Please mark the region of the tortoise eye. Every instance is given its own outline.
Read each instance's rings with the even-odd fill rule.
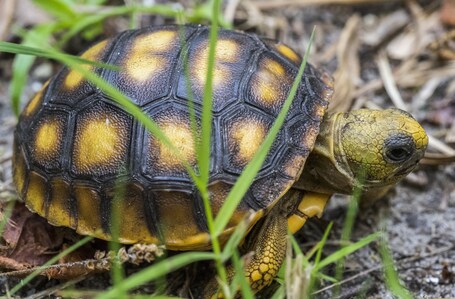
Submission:
[[[395,162],[402,162],[406,160],[409,156],[410,155],[409,151],[405,148],[401,147],[397,148],[393,148],[386,152],[387,157],[392,161]]]
[[[406,161],[415,154],[415,144],[411,136],[406,135],[402,134],[396,134],[389,137],[385,142],[385,157],[389,162],[394,163],[402,163]]]

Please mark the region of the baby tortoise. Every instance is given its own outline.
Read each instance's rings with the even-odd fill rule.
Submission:
[[[120,243],[162,243],[170,250],[207,250],[211,245],[201,196],[180,161],[167,146],[149,132],[120,106],[76,71],[64,68],[44,86],[22,111],[15,133],[14,154],[14,180],[18,193],[31,210],[46,218],[53,225],[71,227],[79,233],[107,240],[111,239],[111,214],[114,206],[120,209],[122,218],[118,220]],[[397,109],[357,111],[327,115],[326,110],[332,95],[332,79],[308,64],[286,119],[261,169],[230,220],[221,239],[225,241],[242,219],[249,216],[253,219],[244,243],[246,251],[255,251],[245,268],[245,275],[255,292],[270,284],[277,273],[285,255],[287,229],[294,232],[300,229],[308,217],[320,216],[331,193],[351,193],[361,178],[364,188],[372,192],[394,184],[410,172],[423,156],[428,140],[424,130],[408,113]],[[215,217],[230,190],[267,135],[288,94],[301,62],[301,57],[284,44],[237,31],[220,30],[216,48],[216,60],[213,76],[213,111],[209,185],[211,208]],[[196,167],[196,149],[188,105],[191,98],[194,102],[196,130],[200,128],[203,92],[207,69],[209,28],[202,26],[183,26],[167,25],[123,32],[117,36],[97,43],[82,54],[83,58],[119,66],[120,71],[87,65],[83,67],[102,77],[126,95],[154,120],[191,166]],[[207,296],[216,293],[216,284],[214,279],[205,290]],[[185,76],[184,65],[187,61],[189,78]]]

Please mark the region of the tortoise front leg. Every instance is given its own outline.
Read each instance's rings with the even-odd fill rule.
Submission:
[[[253,258],[245,265],[245,274],[253,291],[256,292],[260,290],[271,283],[277,274],[285,256],[287,245],[287,241],[286,237],[288,228],[292,234],[299,230],[305,223],[307,219],[315,216],[320,217],[330,196],[331,195],[304,191],[303,195],[297,208],[293,208],[289,214],[290,207],[295,207],[296,200],[296,196],[302,196],[301,192],[291,192],[283,198],[284,203],[269,215],[265,217],[264,224],[260,226],[258,231],[254,230],[250,236],[257,236],[247,244],[247,249],[254,252]]]
[[[286,239],[288,228],[293,233],[299,230],[305,223],[308,218],[316,216],[320,217],[328,200],[330,195],[304,191],[302,198],[302,191],[291,192],[281,200],[288,202],[284,202],[263,219],[263,223],[258,223],[252,231],[248,234],[247,239],[244,245],[245,252],[253,252],[251,258],[247,253],[244,257],[245,263],[244,267],[245,271],[245,276],[251,287],[254,293],[256,293],[266,286],[270,284],[276,276],[285,257],[287,245],[287,239]],[[212,279],[204,290],[204,298],[223,298],[221,292],[217,292],[217,283],[216,279]],[[235,274],[233,267],[229,266],[227,270],[230,282]],[[294,208],[299,201],[297,208]]]
[[[246,261],[245,268],[245,275],[254,293],[255,293],[271,283],[277,274],[285,257],[287,245],[287,218],[285,214],[280,212],[275,215],[265,218],[264,223],[259,229],[252,232],[257,234],[247,245],[247,250],[254,252],[251,258]]]
[[[246,242],[243,246],[247,253],[244,257],[245,264],[244,267],[244,274],[254,293],[258,292],[263,288],[271,283],[277,274],[285,256],[287,244],[286,235],[287,237],[287,216],[283,213],[279,212],[268,216],[263,219],[263,223],[258,223],[254,229],[249,234]],[[204,298],[223,298],[221,291],[217,292],[218,284],[215,278],[212,279],[204,290]],[[231,281],[235,273],[232,265],[227,268],[229,281]],[[251,256],[248,252],[252,252]]]

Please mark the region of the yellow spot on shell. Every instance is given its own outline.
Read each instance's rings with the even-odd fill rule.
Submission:
[[[180,157],[193,164],[195,160],[195,150],[194,143],[193,134],[189,126],[183,125],[181,123],[177,123],[167,122],[161,126],[161,129],[165,134],[171,142],[178,150]],[[160,141],[154,141],[158,143],[159,157],[158,162],[162,165],[173,168],[178,167],[179,169],[183,169],[183,165],[181,162],[168,146]]]
[[[120,243],[124,244],[137,243],[157,244],[159,242],[157,238],[151,234],[147,226],[144,204],[144,199],[140,187],[133,184],[125,186],[125,191],[121,198],[118,198],[118,190],[124,189],[121,185],[110,192],[109,193],[108,197],[116,199],[112,203],[111,208],[113,212],[117,213],[117,215],[121,215],[121,219],[111,219],[110,222],[113,227],[116,220],[118,221],[119,239]]]
[[[252,81],[252,87],[254,91],[258,95],[258,99],[267,107],[273,107],[277,101],[284,101],[287,95],[281,93],[282,88],[281,86],[289,81],[286,75],[286,70],[281,64],[276,61],[269,59],[264,59],[259,70],[255,74]]]
[[[77,186],[74,188],[74,192],[77,204],[77,227],[76,231],[81,234],[86,235],[92,235],[104,239],[109,238],[102,232],[101,215],[102,217],[101,209],[100,205],[101,199],[98,193],[94,190],[89,187],[81,186]]]
[[[279,63],[277,61],[271,60],[267,60],[265,63],[265,69],[266,69],[270,72],[268,73],[274,74],[279,77],[285,75],[285,70],[283,66]]]
[[[302,172],[303,168],[304,157],[301,155],[297,155],[287,161],[286,160],[285,168],[285,174],[293,178],[298,178]]]
[[[277,47],[278,52],[290,60],[296,63],[300,63],[300,58],[292,49],[287,46],[282,44],[279,44],[275,47]]]
[[[239,50],[238,51],[239,45],[235,41],[231,40],[218,40],[216,45],[215,54],[215,67],[214,67],[212,80],[214,88],[216,88],[226,80],[229,80],[230,75],[230,71],[229,66],[225,63],[233,63],[238,60]],[[196,79],[200,86],[204,86],[206,80],[208,67],[209,46],[205,43],[202,51],[196,56],[194,64],[195,67],[192,70],[192,74]]]
[[[178,42],[177,37],[177,31],[162,30],[138,37],[134,42],[130,52],[127,56],[127,58],[124,63],[127,72],[129,76],[138,81],[144,81],[162,72],[166,66],[167,60],[163,55],[170,51],[173,46]]]
[[[123,141],[119,136],[125,136],[126,129],[109,121],[109,117],[107,116],[85,121],[80,130],[75,147],[76,166],[80,169],[88,170],[92,167],[95,167],[114,160],[118,160],[123,154],[123,151],[120,147]]]
[[[84,78],[82,74],[75,70],[71,70],[67,75],[64,81],[64,85],[66,89],[71,90],[75,88],[80,85]],[[96,61],[106,46],[107,44],[107,39],[93,46],[81,55],[81,57],[87,60]],[[88,71],[93,71],[93,65],[83,64],[79,66]]]
[[[154,56],[148,57],[135,56],[130,58],[127,63],[127,73],[133,78],[138,81],[144,81],[150,78],[153,74],[158,72],[163,69],[164,65],[165,65],[166,59],[162,57],[158,57]]]
[[[28,208],[33,211],[37,213],[41,216],[45,215],[46,188],[46,181],[44,177],[35,172],[31,171],[29,175],[30,178],[27,190],[25,196],[25,202]]]
[[[51,188],[50,201],[46,216],[49,223],[58,226],[64,226],[69,227],[76,228],[74,220],[71,214],[70,195],[70,188],[68,183],[58,178],[51,181]]]
[[[23,113],[25,116],[29,116],[35,113],[39,106],[42,101],[42,99],[44,91],[48,85],[49,83],[49,79],[43,86],[35,95],[25,108]]]
[[[170,50],[170,47],[176,42],[177,36],[177,32],[169,30],[160,30],[155,32],[138,37],[135,42],[133,47],[133,51],[142,51],[146,50],[152,53],[163,53]]]
[[[57,158],[59,148],[61,132],[61,123],[54,121],[45,122],[41,124],[37,131],[35,138],[35,147],[34,152],[38,160],[46,160],[50,158]]]
[[[26,166],[24,157],[22,152],[19,147],[15,147],[14,156],[14,157],[13,179],[16,186],[18,192],[21,197],[22,195],[24,190],[26,175]]]
[[[178,249],[190,248],[189,249],[199,246],[203,244],[206,245],[209,239],[207,234],[202,232],[198,227],[194,218],[194,211],[191,196],[182,192],[158,192],[156,200],[158,209],[156,210],[160,224],[161,232],[164,237],[165,244],[177,249],[178,244],[182,247]],[[191,243],[184,244],[186,239]]]
[[[260,123],[249,121],[235,123],[232,135],[236,144],[238,147],[238,154],[237,159],[243,164],[248,163],[252,158],[262,143],[265,137],[266,133],[266,129],[264,125]]]

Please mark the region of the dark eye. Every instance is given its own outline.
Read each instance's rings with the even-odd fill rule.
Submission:
[[[394,162],[400,162],[404,161],[409,157],[409,153],[407,149],[398,147],[399,148],[394,148],[387,151],[386,154],[388,158]]]

